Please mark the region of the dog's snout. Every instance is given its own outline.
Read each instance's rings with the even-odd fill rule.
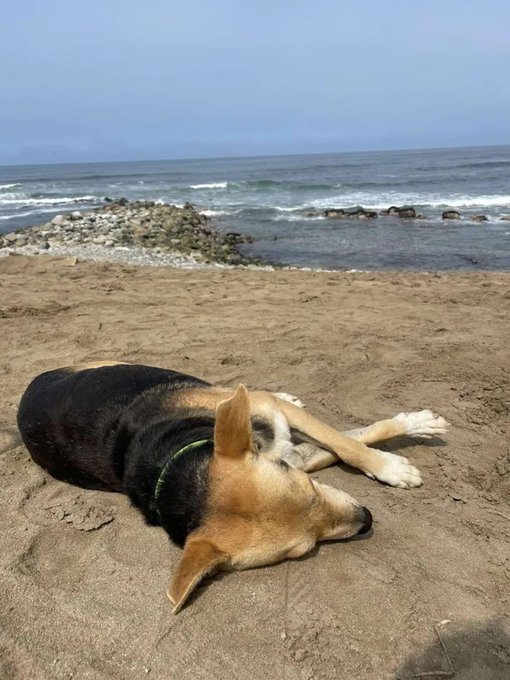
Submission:
[[[358,533],[363,534],[367,533],[371,529],[373,518],[371,512],[365,507],[361,505],[360,510],[362,514],[362,521],[363,523]]]

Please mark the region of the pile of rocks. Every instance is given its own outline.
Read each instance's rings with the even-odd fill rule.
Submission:
[[[18,249],[27,246],[35,247],[40,251],[57,251],[62,247],[69,248],[83,246],[94,246],[110,249],[130,247],[152,249],[158,253],[169,253],[194,257],[199,262],[214,262],[233,265],[254,263],[252,259],[243,256],[238,250],[237,245],[253,240],[238,233],[222,233],[209,228],[207,217],[199,212],[189,203],[182,207],[151,201],[130,202],[126,199],[119,199],[94,210],[58,215],[46,224],[27,228],[0,236],[0,248]]]

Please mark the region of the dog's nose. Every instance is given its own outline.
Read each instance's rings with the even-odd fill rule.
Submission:
[[[363,513],[363,523],[361,528],[358,533],[361,534],[365,534],[371,529],[373,520],[371,512],[366,507],[362,506],[360,509]]]

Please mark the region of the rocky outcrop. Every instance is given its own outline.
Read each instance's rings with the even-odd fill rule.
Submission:
[[[484,215],[477,215],[472,218],[474,222],[484,222],[488,221],[488,217]]]
[[[404,206],[400,207],[396,206],[392,206],[385,210],[381,211],[382,215],[394,216],[398,216],[400,218],[406,218],[411,219],[422,218],[423,216],[417,214],[415,208],[411,206]]]
[[[30,246],[45,250],[60,246],[79,246],[88,244],[110,248],[141,247],[158,251],[192,256],[199,261],[229,264],[246,264],[255,262],[238,251],[239,245],[253,239],[238,233],[220,233],[209,226],[207,217],[188,204],[181,208],[168,204],[145,201],[128,202],[126,198],[115,201],[111,200],[103,207],[90,211],[58,215],[47,223],[0,236],[0,248]]]
[[[360,206],[356,206],[358,207],[348,210],[338,208],[332,209],[328,209],[324,211],[324,217],[330,218],[345,219],[349,219],[353,218],[360,219],[373,219],[378,217],[377,211],[367,210]]]
[[[442,219],[447,220],[456,220],[461,218],[461,216],[459,212],[455,210],[449,210],[442,213]]]

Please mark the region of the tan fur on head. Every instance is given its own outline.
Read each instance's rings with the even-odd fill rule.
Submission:
[[[216,569],[242,569],[275,563],[287,558],[296,558],[311,550],[318,541],[334,537],[341,538],[355,535],[363,524],[359,514],[360,507],[351,497],[335,489],[316,484],[306,474],[266,455],[257,453],[253,444],[249,395],[245,385],[240,385],[235,394],[217,405],[214,435],[214,454],[209,466],[209,482],[206,513],[202,526],[189,536],[167,594],[175,606],[174,613],[179,611],[201,579]]]
[[[212,544],[206,540],[191,539],[186,542],[183,554],[174,575],[169,584],[167,594],[174,606],[172,613],[178,613],[188,597],[202,579],[220,565],[228,561],[228,555],[220,551]]]
[[[216,410],[216,420],[214,434],[214,446],[216,455],[234,458],[253,450],[252,430],[250,416],[250,406],[247,389],[244,385],[240,384],[234,396],[219,403]]]

